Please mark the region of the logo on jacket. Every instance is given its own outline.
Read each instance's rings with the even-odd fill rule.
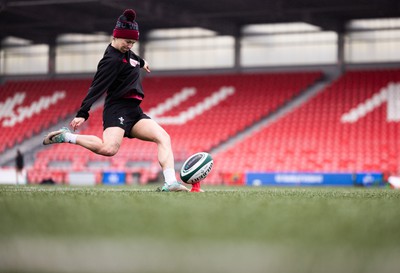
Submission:
[[[135,60],[130,58],[130,62],[131,66],[136,67],[137,66],[139,62]]]
[[[124,118],[122,117],[120,117],[119,120],[121,125],[125,124],[122,122],[124,122]]]

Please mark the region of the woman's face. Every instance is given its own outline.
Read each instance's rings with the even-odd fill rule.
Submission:
[[[132,39],[117,38],[113,38],[112,45],[112,46],[118,50],[123,53],[125,53],[131,49],[132,47],[137,41]]]

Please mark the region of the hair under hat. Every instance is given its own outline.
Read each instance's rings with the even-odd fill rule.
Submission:
[[[113,37],[118,38],[123,38],[128,39],[139,40],[139,28],[137,23],[135,20],[136,16],[136,12],[132,9],[128,9],[123,12],[123,13],[118,19],[115,27],[113,31]]]

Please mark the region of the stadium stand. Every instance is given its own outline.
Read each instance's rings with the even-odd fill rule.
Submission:
[[[199,151],[209,151],[268,115],[280,107],[323,76],[321,72],[301,72],[299,73],[240,74],[197,76],[150,77],[145,79],[143,84],[146,91],[146,97],[142,105],[144,111],[160,122],[172,137],[176,161],[183,161],[190,155]],[[53,145],[44,149],[37,154],[34,166],[28,174],[28,178],[31,183],[38,183],[51,172],[55,172],[55,181],[60,184],[65,178],[61,175],[66,169],[75,170],[89,169],[98,173],[104,170],[124,170],[131,174],[140,173],[140,182],[145,183],[150,179],[154,179],[159,171],[156,155],[156,146],[152,143],[146,143],[124,139],[122,146],[118,154],[111,158],[104,157],[93,154],[81,147],[73,145]],[[91,112],[91,116],[80,133],[102,135],[102,108],[98,109]],[[74,107],[79,106],[82,96],[78,96],[78,102],[74,102]],[[66,105],[60,103],[58,107]]]
[[[20,143],[26,139],[47,129],[51,126],[56,124],[61,120],[74,113],[77,107],[86,93],[87,89],[90,84],[89,80],[32,80],[28,81],[10,81],[0,86],[0,120],[2,133],[0,139],[0,152],[15,145]]]
[[[379,171],[389,174],[398,172],[400,165],[398,154],[400,146],[400,119],[398,103],[400,102],[400,69],[391,70],[357,71],[349,71],[313,98],[297,109],[254,134],[242,140],[232,147],[214,156],[215,165],[219,172],[212,172],[206,181],[210,183],[218,183],[222,177],[229,177],[244,170],[263,171],[321,171],[330,172],[347,171],[351,172],[360,171]]]

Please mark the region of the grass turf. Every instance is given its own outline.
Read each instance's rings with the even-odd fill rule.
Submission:
[[[400,240],[400,191],[383,188],[271,188],[267,187],[253,188],[205,187],[206,193],[165,193],[155,192],[155,187],[79,187],[41,186],[0,186],[0,271],[5,272],[126,272],[134,271],[147,272],[356,272],[395,272],[399,268]],[[36,255],[36,251],[50,258],[43,261]]]

